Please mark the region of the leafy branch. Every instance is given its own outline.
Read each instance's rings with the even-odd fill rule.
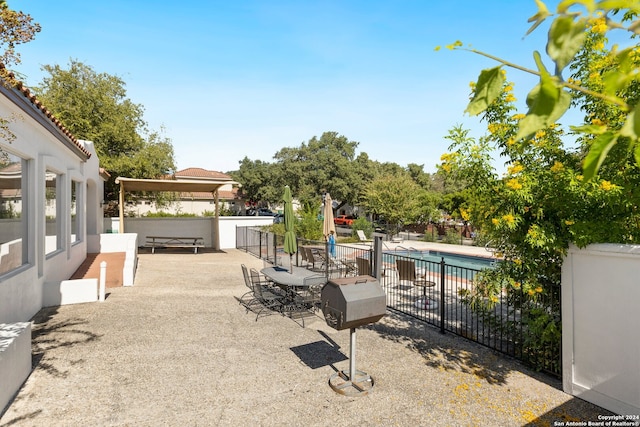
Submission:
[[[475,92],[465,111],[471,115],[483,113],[500,95],[505,79],[502,67],[510,67],[539,77],[540,81],[530,92],[527,97],[528,112],[519,124],[516,140],[531,138],[535,133],[556,123],[567,111],[576,92],[603,101],[610,106],[619,108],[626,115],[624,123],[619,129],[605,129],[601,126],[582,126],[573,128],[574,132],[581,133],[595,137],[583,164],[583,172],[587,181],[595,176],[611,148],[622,138],[629,138],[637,162],[640,166],[640,103],[634,106],[629,104],[619,96],[640,79],[639,59],[640,53],[638,45],[618,51],[616,46],[610,54],[617,66],[601,71],[604,84],[601,91],[593,90],[562,78],[562,72],[585,47],[588,31],[605,34],[614,29],[625,29],[631,32],[633,37],[640,32],[640,21],[636,18],[640,12],[640,3],[630,0],[564,0],[558,5],[556,16],[549,29],[546,51],[556,66],[553,74],[547,70],[538,51],[533,52],[537,70],[533,70],[481,51],[463,47],[460,41],[446,47],[453,50],[463,50],[489,58],[501,64],[494,68],[482,70],[475,86]],[[528,20],[534,23],[527,33],[531,33],[551,15],[543,1],[535,0],[539,11]],[[587,15],[569,10],[574,7],[586,8]],[[609,14],[623,14],[621,22],[614,21]],[[625,28],[623,21],[631,21]],[[573,96],[566,88],[575,92]]]

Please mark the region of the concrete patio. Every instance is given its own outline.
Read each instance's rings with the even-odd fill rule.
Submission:
[[[33,372],[0,419],[1,426],[61,425],[154,426],[160,425],[223,426],[254,425],[358,426],[363,425],[426,426],[430,425],[485,426],[553,425],[554,421],[596,421],[608,411],[561,392],[560,381],[531,371],[517,362],[453,335],[441,335],[438,330],[404,316],[390,313],[379,322],[357,330],[356,367],[376,379],[372,394],[351,398],[332,391],[327,380],[337,370],[349,369],[349,331],[333,331],[320,316],[305,319],[306,328],[294,320],[275,313],[258,319],[235,300],[246,291],[239,264],[261,268],[264,262],[238,250],[197,253],[176,250],[150,254],[141,252],[134,287],[110,288],[106,302],[72,305],[42,310],[33,320]]]

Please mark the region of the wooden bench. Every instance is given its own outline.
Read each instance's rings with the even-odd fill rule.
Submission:
[[[201,237],[179,237],[157,236],[147,236],[145,246],[150,247],[153,255],[156,248],[193,248],[195,253],[197,254],[198,248],[204,248],[204,239]]]

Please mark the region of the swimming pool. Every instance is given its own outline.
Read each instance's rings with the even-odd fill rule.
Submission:
[[[482,257],[438,251],[430,250],[405,250],[400,251],[386,252],[384,254],[389,258],[387,262],[394,262],[389,255],[405,257],[420,260],[437,263],[440,263],[443,257],[446,265],[470,269],[480,270],[494,267],[496,260],[495,258],[490,258]]]

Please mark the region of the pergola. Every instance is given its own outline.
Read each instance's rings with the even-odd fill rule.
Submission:
[[[214,198],[215,204],[215,215],[213,225],[213,249],[219,250],[219,221],[218,192],[219,188],[225,185],[240,185],[237,182],[228,180],[181,180],[159,179],[140,179],[121,177],[117,177],[115,183],[120,185],[119,200],[119,233],[124,233],[124,197],[125,191],[170,192],[211,192]]]

